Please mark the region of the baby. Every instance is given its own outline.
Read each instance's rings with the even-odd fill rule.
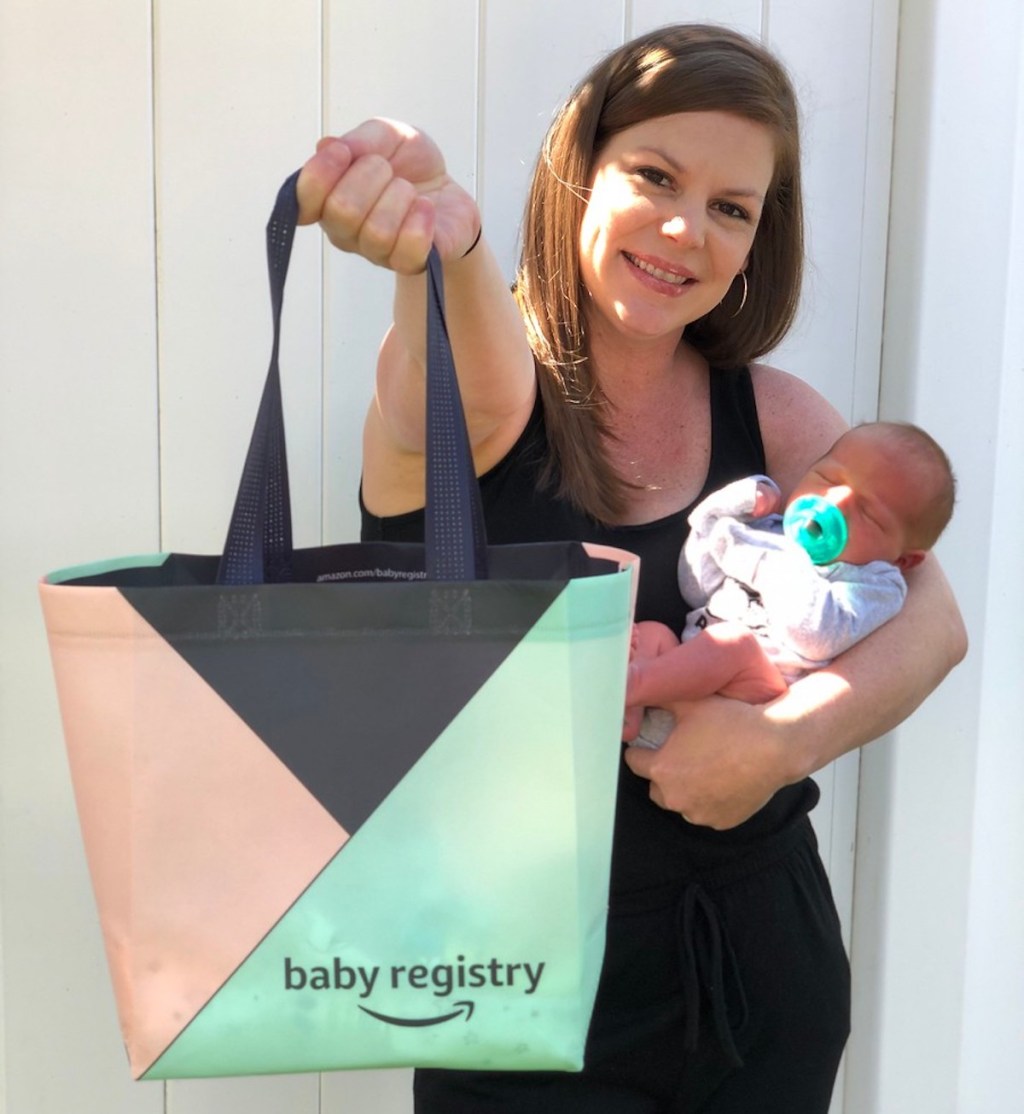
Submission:
[[[955,479],[946,453],[926,432],[910,424],[874,421],[847,431],[795,486],[789,505],[802,496],[819,496],[843,513],[848,534],[836,560],[816,565],[802,546],[783,533],[779,488],[766,475],[737,480],[704,499],[689,516],[690,532],[679,561],[679,586],[684,599],[693,606],[680,641],[668,627],[653,621],[634,626],[624,737],[635,746],[660,747],[675,723],[670,711],[646,706],[652,701],[691,700],[715,693],[759,704],[777,697],[801,674],[823,666],[899,612],[907,592],[903,573],[923,560],[949,522],[955,499]]]

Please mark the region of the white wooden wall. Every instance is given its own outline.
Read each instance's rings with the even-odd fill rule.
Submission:
[[[960,477],[956,517],[939,550],[968,624],[972,648],[966,661],[891,741],[869,747],[863,754],[854,936],[857,997],[847,1075],[847,1114],[1007,1114],[1024,1108],[1024,658],[1019,582],[1024,569],[1024,524],[1020,492],[1024,471],[1024,9],[1019,0],[904,0],[901,18],[894,165],[881,408],[920,421],[946,445]]]
[[[409,119],[437,137],[455,174],[478,191],[489,236],[511,275],[519,210],[533,157],[554,106],[593,60],[624,37],[671,20],[716,19],[761,35],[786,58],[805,108],[811,269],[800,325],[775,360],[821,388],[853,421],[873,416],[878,401],[898,0],[243,0],[0,0],[0,563],[0,882],[0,1108],[15,1114],[281,1114],[402,1114],[411,1110],[407,1072],[132,1084],[123,1058],[72,803],[34,582],[46,570],[98,557],[171,549],[215,553],[223,536],[270,346],[262,231],[276,188],[325,132],[341,132],[371,113]],[[354,538],[359,431],[390,298],[387,275],[324,249],[317,231],[300,231],[288,289],[283,360],[297,543]],[[847,929],[851,924],[858,760],[854,755],[820,777],[826,797],[815,818]]]

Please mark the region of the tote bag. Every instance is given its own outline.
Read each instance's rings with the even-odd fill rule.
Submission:
[[[428,270],[428,479],[426,545],[376,543],[293,548],[278,362],[281,304],[297,213],[294,175],[281,189],[267,233],[274,326],[273,355],[222,556],[165,554],[117,559],[51,573],[40,586],[74,790],[123,1035],[134,1077],[150,1079],[408,1065],[470,1068],[579,1070],[602,960],[612,826],[635,570],[632,555],[570,543],[488,547],[444,321],[439,259],[432,253]]]

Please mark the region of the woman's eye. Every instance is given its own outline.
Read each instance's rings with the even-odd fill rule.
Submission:
[[[747,221],[751,219],[750,214],[747,210],[740,206],[731,202],[721,201],[717,203],[716,208],[725,215],[731,218]]]
[[[640,177],[654,185],[661,187],[666,187],[671,186],[672,180],[669,175],[655,167],[639,167],[636,172]]]

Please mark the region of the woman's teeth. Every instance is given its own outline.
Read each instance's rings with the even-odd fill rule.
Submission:
[[[651,276],[674,285],[683,285],[694,280],[687,276],[663,270],[628,253],[624,253],[626,257],[632,264]]]

